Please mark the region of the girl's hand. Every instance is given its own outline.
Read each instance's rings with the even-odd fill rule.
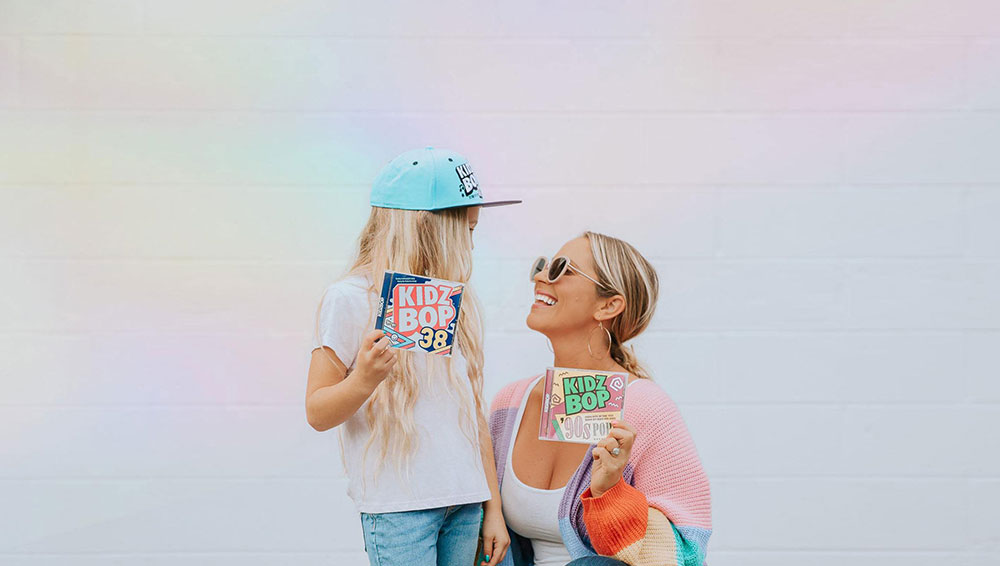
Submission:
[[[489,557],[489,562],[481,562],[479,566],[494,566],[504,559],[510,544],[510,537],[501,511],[497,505],[497,508],[485,511],[482,536],[483,536],[483,554]]]
[[[615,421],[609,435],[595,446],[592,453],[593,460],[590,489],[593,497],[600,497],[621,480],[624,469],[629,457],[636,435],[636,430],[625,422]],[[613,450],[616,446],[619,450],[618,456],[613,455]]]
[[[397,360],[397,353],[390,346],[389,338],[380,330],[374,330],[366,335],[363,339],[356,363],[356,367],[352,373],[362,383],[373,391],[388,375]]]

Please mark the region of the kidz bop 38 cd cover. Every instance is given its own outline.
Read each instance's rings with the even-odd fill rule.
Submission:
[[[385,271],[377,310],[376,329],[384,331],[390,341],[391,347],[451,357],[464,288],[462,283],[397,272]]]

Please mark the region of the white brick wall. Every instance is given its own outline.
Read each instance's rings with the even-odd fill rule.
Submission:
[[[487,391],[534,372],[550,361],[543,340],[522,326],[527,307],[526,264],[584,229],[602,230],[632,241],[654,261],[664,282],[658,315],[636,348],[684,411],[712,481],[716,531],[709,549],[712,565],[994,565],[1000,562],[1000,298],[1000,8],[992,0],[752,0],[434,2],[262,1],[0,0],[0,510],[0,563],[22,566],[366,564],[359,527],[341,477],[335,436],[309,430],[302,409],[311,318],[322,288],[342,270],[366,212],[367,187],[383,162],[402,150],[431,143],[468,153],[490,196],[523,196],[521,207],[485,211],[477,238],[477,282],[487,315]]]

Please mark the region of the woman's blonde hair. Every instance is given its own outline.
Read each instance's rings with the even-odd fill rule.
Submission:
[[[610,353],[615,362],[637,377],[649,379],[650,375],[637,359],[632,348],[623,344],[638,335],[647,328],[654,314],[659,292],[658,276],[654,267],[633,246],[622,240],[595,232],[587,231],[582,235],[588,239],[593,257],[597,278],[601,284],[597,290],[600,297],[609,297],[620,294],[625,298],[625,307],[622,313],[605,323],[611,337]]]
[[[459,404],[463,432],[471,444],[479,446],[475,422],[484,407],[483,384],[482,325],[478,301],[469,283],[472,271],[472,241],[466,208],[462,207],[433,211],[414,211],[372,207],[370,216],[359,237],[355,260],[346,275],[368,276],[372,283],[370,292],[379,294],[384,270],[395,271],[461,282],[465,287],[457,324],[456,345],[466,360],[468,380],[471,384],[474,399],[469,399],[462,381],[466,376],[457,375],[452,363],[454,359],[397,349],[397,362],[387,377],[375,390],[365,411],[365,418],[372,433],[365,446],[363,461],[367,458],[372,447],[377,447],[379,470],[388,462],[395,462],[398,471],[403,471],[418,448],[417,424],[414,419],[413,410],[421,380],[415,371],[414,356],[425,356],[428,371],[437,374],[439,370],[446,371],[449,379],[448,390]],[[469,405],[474,405],[476,414],[470,414]]]

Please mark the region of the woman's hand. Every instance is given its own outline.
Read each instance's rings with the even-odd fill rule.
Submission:
[[[386,378],[397,360],[397,354],[390,346],[389,338],[380,330],[374,330],[366,335],[362,340],[362,344],[357,359],[355,368],[351,375],[353,376],[372,391]]]
[[[511,542],[501,509],[496,506],[484,510],[483,533],[483,554],[488,557],[489,562],[481,562],[480,566],[494,566],[504,559]]]
[[[595,446],[592,453],[593,460],[590,489],[593,497],[600,497],[621,480],[624,469],[629,457],[636,435],[636,430],[625,422],[615,421],[609,435]],[[620,452],[615,456],[613,452],[616,447]]]

